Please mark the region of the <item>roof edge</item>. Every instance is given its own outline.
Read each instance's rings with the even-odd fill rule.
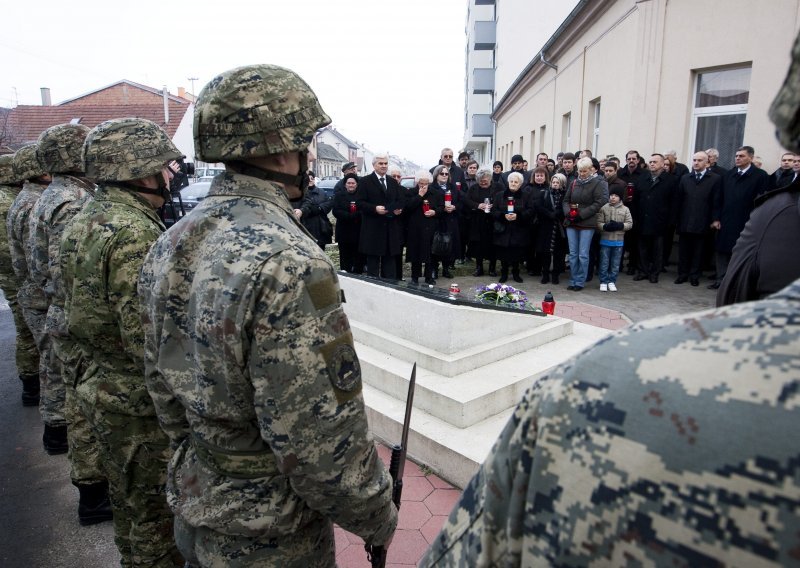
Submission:
[[[558,43],[563,44],[571,37],[575,35],[575,30],[580,24],[590,20],[597,14],[606,10],[609,5],[614,3],[618,0],[579,0],[579,2],[551,36],[537,52],[531,60],[512,83],[495,106],[490,118],[496,121],[505,111],[507,106],[518,99],[522,91],[521,87],[525,87],[532,82],[538,75],[537,71],[543,71],[541,67],[547,67],[545,63],[542,63],[542,59],[546,59],[547,52]],[[555,49],[554,57],[558,55]]]
[[[120,80],[107,85],[84,93],[75,97],[63,101],[54,106],[62,106],[106,89],[122,84],[126,84],[157,95],[162,96],[164,91],[125,79]],[[187,99],[185,99],[176,95],[168,94],[168,99],[178,103],[187,104],[192,103]]]

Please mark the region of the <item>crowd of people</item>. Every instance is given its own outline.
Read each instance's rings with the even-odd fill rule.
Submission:
[[[334,523],[359,536],[379,562],[398,524],[390,474],[379,458],[367,424],[360,367],[335,270],[323,250],[334,232],[326,216],[333,211],[344,270],[390,279],[402,278],[402,249],[412,266],[411,280],[431,283],[471,255],[480,273],[521,282],[523,268],[557,283],[570,256],[569,288],[580,291],[596,269],[606,290],[613,292],[625,245],[636,277],[657,283],[675,231],[679,236],[679,277],[696,285],[713,228],[718,280],[736,266],[747,293],[762,293],[798,275],[797,261],[750,253],[770,238],[782,251],[798,242],[798,158],[771,177],[751,164],[753,148],[738,149],[735,169],[714,173],[713,151],[695,153],[689,173],[671,155],[627,153],[625,164],[564,152],[553,165],[544,154],[530,172],[516,155],[508,172],[498,163],[490,170],[445,148],[438,166],[417,174],[414,188],[403,188],[386,155],[375,155],[372,174],[358,179],[349,163],[332,201],[310,183],[306,152],[315,132],[331,122],[310,87],[293,71],[273,65],[251,65],[223,72],[202,89],[195,106],[195,152],[203,161],[225,164],[202,203],[167,231],[157,213],[170,196],[169,183],[181,154],[161,126],[141,118],[112,119],[89,129],[72,123],[48,127],[35,143],[0,159],[0,206],[5,216],[8,242],[0,255],[2,285],[17,324],[17,362],[24,406],[39,406],[44,424],[43,445],[47,454],[68,454],[71,481],[79,490],[78,521],[85,526],[111,520],[122,566],[335,566]],[[650,323],[604,341],[532,385],[424,559],[422,565],[644,564],[789,563],[796,558],[798,529],[797,447],[788,434],[797,427],[798,282],[768,300]],[[776,110],[790,147],[797,149],[799,43],[786,97]],[[754,198],[774,186],[745,229]],[[793,232],[788,244],[768,229],[774,224]]]
[[[588,151],[558,153],[555,160],[540,152],[531,170],[521,155],[512,156],[511,170],[504,171],[501,161],[483,168],[464,151],[455,162],[453,149],[443,148],[437,167],[416,173],[414,188],[400,186],[400,169],[388,169],[388,155],[375,155],[372,173],[359,179],[351,162],[342,167],[348,188],[338,184],[331,199],[320,192],[307,196],[302,221],[322,246],[330,241],[331,230],[317,224],[314,214],[334,212],[341,270],[401,281],[404,263],[411,263],[411,282],[435,284],[438,277],[451,278],[454,265],[474,262],[474,275],[524,282],[523,271],[545,283],[559,284],[568,267],[568,290],[580,291],[597,275],[601,292],[616,292],[619,271],[624,270],[636,280],[657,283],[673,255],[673,246],[677,239],[677,275],[673,283],[699,286],[704,270],[709,279],[708,288],[718,290],[727,272],[732,250],[759,196],[792,183],[800,171],[800,156],[786,151],[776,172],[769,174],[754,164],[754,148],[745,145],[737,149],[733,169],[718,166],[719,152],[713,148],[693,154],[690,168],[679,162],[674,151],[643,156],[636,150],[626,152],[624,162],[613,156],[598,160]],[[311,216],[305,211],[313,203]]]

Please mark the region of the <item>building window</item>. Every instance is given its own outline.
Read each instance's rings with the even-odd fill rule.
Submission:
[[[571,122],[571,112],[563,115],[562,122],[562,144],[561,151],[566,152],[572,152]]]
[[[536,161],[536,155],[534,154],[535,150],[535,145],[536,131],[532,130],[530,133],[529,158],[529,164],[532,164],[531,169],[535,167]]]
[[[599,98],[589,102],[590,134],[589,139],[591,143],[591,149],[594,156],[599,155],[600,120],[601,103]]]
[[[546,127],[547,126],[543,125],[539,128],[539,153],[541,153],[546,152],[545,147],[545,143]]]
[[[719,150],[719,165],[725,168],[733,167],[733,159],[737,148],[741,147],[744,142],[744,133],[749,97],[749,88],[751,76],[751,66],[737,68],[697,73],[694,94],[691,136],[693,152],[715,147]]]

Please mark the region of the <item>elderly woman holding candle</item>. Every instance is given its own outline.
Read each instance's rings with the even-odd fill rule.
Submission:
[[[426,284],[436,284],[433,273],[434,268],[431,250],[433,235],[437,228],[439,219],[444,212],[444,200],[442,194],[432,189],[431,184],[432,176],[425,170],[416,173],[416,186],[409,194],[404,213],[408,224],[408,234],[406,246],[406,259],[411,265],[411,275],[413,284],[419,284],[419,279],[422,274],[422,268],[424,263],[424,276]]]
[[[499,282],[507,282],[510,267],[513,280],[518,283],[523,283],[520,273],[520,262],[525,259],[526,249],[530,243],[530,231],[529,226],[533,213],[526,190],[521,189],[524,179],[521,173],[513,172],[508,175],[508,188],[496,193],[493,200],[492,214],[494,221],[493,229],[494,231],[493,242],[496,254],[501,263],[501,275]]]

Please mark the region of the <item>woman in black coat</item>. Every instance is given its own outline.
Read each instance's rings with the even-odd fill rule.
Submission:
[[[447,231],[451,237],[451,244],[450,255],[446,258],[433,258],[435,274],[439,260],[443,265],[442,274],[444,278],[454,278],[450,270],[454,265],[455,260],[460,254],[461,249],[459,225],[459,212],[463,204],[461,200],[461,192],[457,190],[450,178],[450,172],[448,166],[440,165],[435,167],[432,173],[433,179],[429,190],[440,193],[444,207],[443,212],[439,219],[438,231]],[[450,196],[449,203],[447,197],[448,191]]]
[[[472,275],[477,276],[484,276],[483,263],[485,259],[489,259],[489,276],[496,276],[496,259],[493,242],[493,228],[494,220],[491,214],[492,202],[495,193],[503,191],[504,186],[492,182],[492,172],[488,170],[479,170],[476,175],[477,183],[471,186],[464,198],[464,206],[471,211],[469,230],[467,237],[470,243],[470,250],[475,259],[476,269]]]
[[[432,240],[444,210],[444,201],[442,196],[430,186],[430,173],[422,171],[418,174],[416,187],[409,194],[404,213],[408,224],[408,233],[406,245],[406,259],[411,265],[412,282],[417,285],[422,272],[422,265],[425,265],[424,275],[426,284],[436,284],[433,274],[434,268],[434,259],[431,253]]]
[[[537,228],[536,250],[541,264],[542,284],[550,283],[559,284],[560,276],[565,270],[565,257],[568,249],[565,231],[563,225],[564,214],[562,206],[565,193],[566,177],[562,174],[555,174],[551,180],[550,187],[541,192],[534,202],[534,208],[538,219]]]
[[[337,221],[335,228],[335,238],[339,249],[340,269],[349,273],[362,274],[366,258],[358,252],[361,226],[361,212],[357,210],[356,199],[356,194],[358,179],[356,175],[351,173],[346,175],[343,179],[345,191],[335,194],[332,208],[333,214]]]
[[[299,209],[301,213],[299,217],[301,222],[314,238],[320,247],[324,250],[326,245],[332,243],[333,232],[333,228],[328,216],[332,209],[333,200],[327,196],[323,190],[315,185],[315,177],[313,172],[309,172],[309,186],[304,193],[304,196]]]
[[[523,283],[519,270],[520,262],[525,258],[526,250],[530,243],[530,231],[529,226],[534,211],[529,206],[526,192],[522,190],[523,176],[517,172],[511,172],[508,177],[508,188],[496,194],[493,201],[492,214],[495,226],[493,241],[498,259],[501,261],[501,275],[499,282],[507,282],[510,267],[514,282]],[[513,206],[513,212],[509,211]]]
[[[531,239],[531,244],[528,249],[526,257],[527,271],[529,276],[536,276],[541,274],[540,268],[541,264],[538,254],[537,246],[538,226],[538,218],[535,211],[535,202],[543,191],[549,189],[550,175],[546,167],[538,166],[530,174],[528,184],[522,189],[527,189],[529,202],[528,207],[534,209],[534,212],[530,223]]]

